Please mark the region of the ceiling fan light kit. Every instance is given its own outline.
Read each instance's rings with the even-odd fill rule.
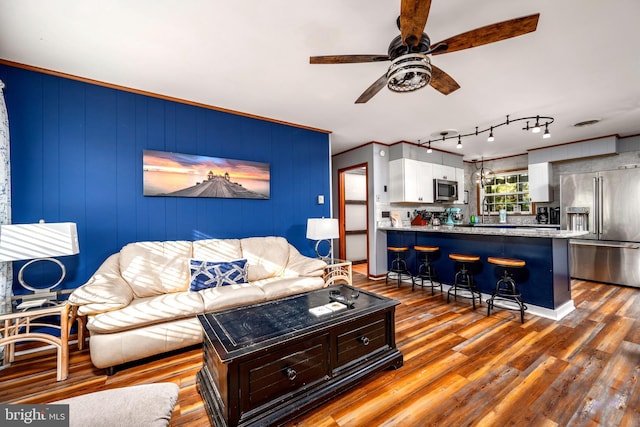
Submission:
[[[387,72],[387,85],[389,89],[395,92],[407,92],[414,91],[428,85],[431,79],[432,69],[429,57],[427,55],[418,53],[410,53],[399,57],[393,60]]]

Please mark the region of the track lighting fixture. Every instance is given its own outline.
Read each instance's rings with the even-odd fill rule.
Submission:
[[[535,116],[512,119],[507,114],[505,122],[492,126],[480,131],[476,125],[475,132],[471,132],[467,134],[460,134],[448,136],[449,131],[440,132],[441,138],[431,139],[421,143],[419,140],[417,145],[421,146],[426,145],[428,154],[432,152],[431,147],[431,142],[446,142],[446,140],[458,137],[458,141],[456,146],[457,150],[462,148],[461,138],[463,137],[476,136],[485,132],[489,132],[489,135],[487,139],[488,142],[492,142],[495,140],[493,130],[498,127],[511,124],[513,122],[522,121],[526,121],[526,125],[521,129],[535,133],[540,133],[543,125],[545,129],[543,134],[543,138],[546,139],[550,138],[549,125],[555,121],[553,117],[539,115]],[[535,125],[532,127],[529,126],[529,121],[535,119]]]

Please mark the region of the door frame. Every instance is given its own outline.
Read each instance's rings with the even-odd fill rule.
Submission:
[[[347,233],[345,229],[346,202],[345,197],[345,175],[349,172],[356,169],[364,169],[365,173],[365,184],[366,228],[366,254],[367,270],[369,270],[369,184],[368,163],[364,163],[354,165],[344,168],[338,170],[338,200],[339,210],[338,214],[339,224],[339,247],[338,256],[342,259],[346,259],[346,237]]]

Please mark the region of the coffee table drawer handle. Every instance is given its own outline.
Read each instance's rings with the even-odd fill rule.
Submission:
[[[369,345],[370,341],[368,337],[364,336],[362,336],[357,339],[365,346]]]
[[[285,374],[290,381],[292,381],[297,377],[297,373],[294,368],[288,367],[285,370]]]

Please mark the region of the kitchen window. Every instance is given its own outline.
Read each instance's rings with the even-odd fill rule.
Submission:
[[[484,214],[498,214],[501,209],[505,209],[508,213],[532,214],[532,205],[529,194],[528,170],[520,170],[501,173],[497,173],[485,182],[484,187],[480,186],[479,193],[482,201],[481,208],[485,210]]]

